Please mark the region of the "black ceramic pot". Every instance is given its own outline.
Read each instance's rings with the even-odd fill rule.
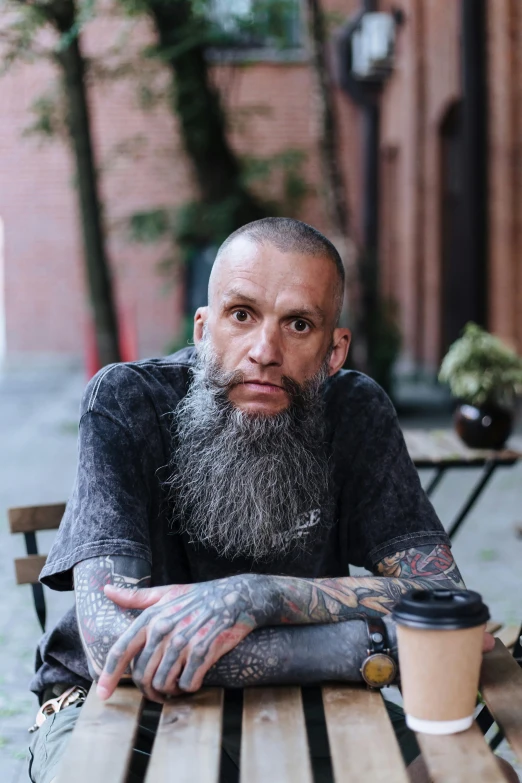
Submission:
[[[454,424],[456,431],[467,446],[480,449],[499,449],[503,447],[512,430],[513,424],[513,414],[508,410],[494,404],[489,403],[479,407],[467,404],[460,405],[456,410],[454,416]]]

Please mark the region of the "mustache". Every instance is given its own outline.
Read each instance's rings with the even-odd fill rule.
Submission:
[[[228,392],[237,385],[241,385],[251,380],[243,371],[238,370],[227,372],[221,370],[221,377],[212,379],[214,385],[218,388]],[[283,375],[277,385],[281,386],[286,393],[293,399],[299,398],[303,393],[309,382],[300,383],[289,376]]]

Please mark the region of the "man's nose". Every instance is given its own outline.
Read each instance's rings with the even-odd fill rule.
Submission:
[[[249,351],[249,360],[253,363],[265,366],[275,365],[276,366],[281,366],[283,362],[283,357],[280,342],[280,337],[277,328],[265,325],[255,332],[253,343]]]

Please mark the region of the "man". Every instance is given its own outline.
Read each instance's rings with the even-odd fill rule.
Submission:
[[[97,681],[100,698],[109,698],[121,677],[130,676],[148,698],[157,703],[206,683],[236,688],[261,683],[318,683],[331,679],[358,680],[368,645],[367,618],[384,618],[402,594],[413,588],[464,587],[446,535],[423,491],[409,458],[392,405],[379,387],[363,374],[341,371],[349,349],[350,332],[338,326],[344,287],[343,265],[332,243],[310,226],[290,219],[272,218],[251,223],[234,233],[219,250],[210,278],[208,306],[196,311],[194,346],[170,357],[106,367],[90,383],[82,404],[77,478],[62,525],[41,576],[43,583],[60,590],[76,589],[76,608],[40,644],[33,690],[46,699],[67,687]],[[55,728],[38,731],[32,747],[31,775],[35,783],[51,783],[79,709],[78,701],[53,717]],[[426,780],[413,737],[405,728],[402,715],[389,706],[404,755],[416,780]],[[233,780],[237,757],[231,729],[224,774]],[[366,566],[375,576],[349,577],[348,563]],[[394,625],[385,618],[391,647],[396,657]]]

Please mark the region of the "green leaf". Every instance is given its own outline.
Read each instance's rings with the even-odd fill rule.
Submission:
[[[170,227],[169,215],[166,209],[155,209],[148,211],[140,212],[133,214],[130,218],[129,223],[131,240],[145,244],[151,244],[156,242],[165,237],[169,231]]]

